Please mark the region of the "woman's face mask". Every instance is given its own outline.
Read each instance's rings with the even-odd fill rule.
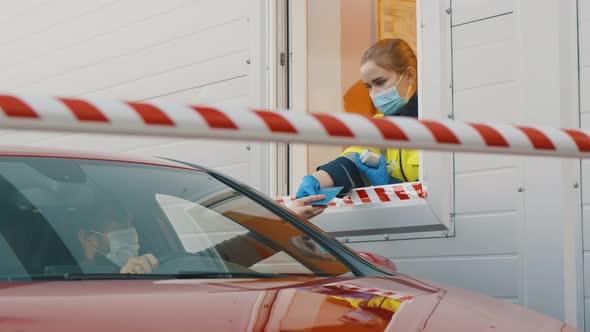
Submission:
[[[139,252],[138,237],[135,228],[127,228],[125,229],[113,231],[106,233],[106,236],[110,245],[110,250],[106,252],[96,247],[96,250],[106,256],[112,262],[121,267],[125,265],[129,259],[137,257]],[[92,231],[93,233],[104,234],[96,231]]]
[[[408,87],[408,91],[406,93],[406,97],[402,98],[399,94],[397,88],[399,84],[403,78],[405,74],[405,72],[393,87],[382,91],[376,94],[371,94],[372,100],[375,106],[379,111],[385,115],[394,115],[400,112],[403,106],[407,104],[408,100],[409,93],[411,86]]]

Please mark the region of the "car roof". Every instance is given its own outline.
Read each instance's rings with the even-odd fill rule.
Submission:
[[[127,162],[132,163],[188,169],[193,170],[204,171],[204,169],[196,167],[191,167],[184,164],[160,158],[153,157],[137,156],[129,154],[102,152],[94,152],[65,149],[59,149],[40,147],[29,146],[7,145],[0,145],[0,157],[37,157],[56,158],[79,159],[105,161]]]

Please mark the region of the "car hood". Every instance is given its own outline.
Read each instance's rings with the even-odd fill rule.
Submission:
[[[385,330],[406,331],[413,330],[438,331],[450,330],[505,331],[561,331],[562,323],[513,305],[457,289],[445,289],[408,277],[394,277],[346,278],[249,279],[167,280],[158,281],[142,280],[98,281],[60,281],[25,283],[0,283],[0,330],[7,331],[183,331],[191,330],[214,331],[332,331],[381,331]]]

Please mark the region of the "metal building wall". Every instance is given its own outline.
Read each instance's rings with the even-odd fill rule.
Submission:
[[[265,76],[267,61],[265,51],[268,31],[264,0],[167,0],[59,0],[51,1],[29,0],[8,0],[0,2],[0,91],[28,94],[49,94],[74,97],[121,98],[129,100],[165,100],[195,103],[266,106],[267,82]],[[269,192],[269,149],[267,144],[185,140],[158,138],[132,138],[3,131],[0,135],[0,144],[30,144],[38,146],[99,150],[170,157],[196,162],[219,169],[265,192]]]
[[[579,62],[580,68],[580,98],[581,126],[586,129],[590,128],[590,0],[578,0],[579,23],[578,21],[579,30],[580,54]],[[582,161],[582,176],[584,181],[583,200],[583,233],[584,265],[585,315],[585,321],[586,331],[590,331],[590,191],[590,161]]]
[[[455,234],[449,238],[441,238],[355,243],[350,245],[355,249],[374,252],[394,259],[400,271],[469,289],[522,305],[563,320],[567,318],[566,308],[576,307],[566,295],[566,289],[575,288],[566,277],[565,262],[567,258],[564,223],[581,223],[578,216],[563,211],[579,211],[579,186],[572,185],[580,180],[575,160],[456,154],[455,161]],[[563,37],[575,20],[567,12],[570,2],[552,0],[543,2],[522,0],[452,0],[452,62],[453,116],[458,120],[578,127],[576,104],[563,89],[578,89],[570,56],[575,52],[577,40],[565,41]],[[434,22],[423,19],[420,24],[425,27]],[[446,15],[444,8],[437,14]]]

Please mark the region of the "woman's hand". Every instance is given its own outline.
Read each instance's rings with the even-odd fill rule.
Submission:
[[[380,156],[379,161],[379,165],[377,168],[373,168],[366,165],[361,161],[359,155],[355,152],[355,163],[357,167],[374,186],[378,186],[385,185],[389,184],[390,178],[387,168],[387,163],[383,155]]]
[[[320,190],[320,182],[312,175],[305,175],[301,183],[296,194],[296,198],[298,199],[318,194]]]
[[[289,204],[288,207],[290,209],[301,216],[307,219],[310,219],[322,213],[327,207],[327,205],[308,205],[309,203],[325,199],[325,195],[313,195],[302,198],[298,199]]]

